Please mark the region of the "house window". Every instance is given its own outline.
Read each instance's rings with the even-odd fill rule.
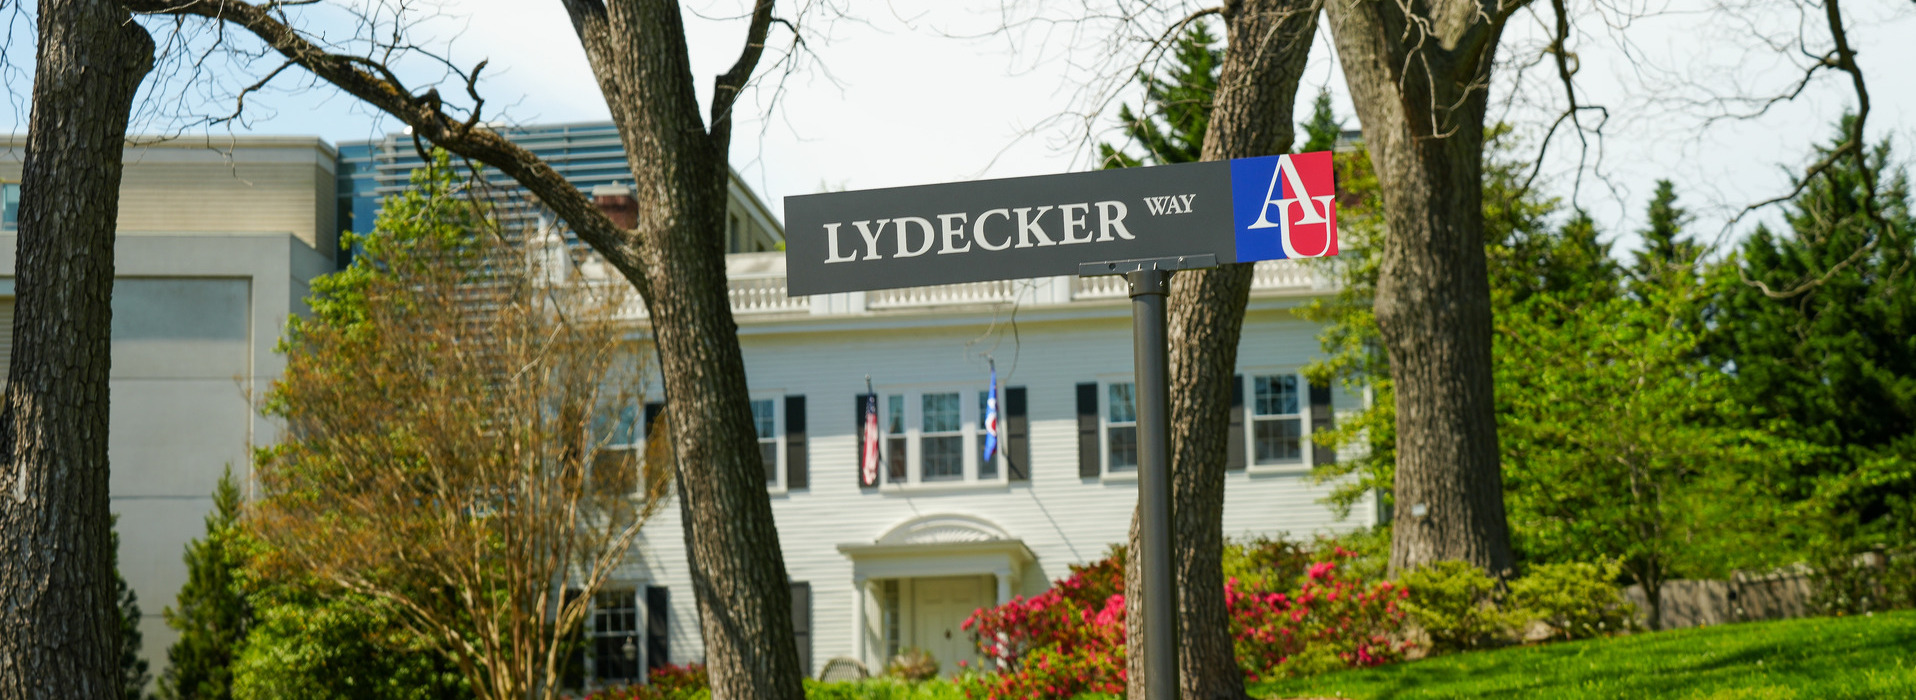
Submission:
[[[896,484],[907,480],[909,459],[905,412],[905,397],[901,395],[890,395],[887,401],[887,443],[886,447],[887,477]]]
[[[751,406],[760,453],[768,485],[776,486],[778,482],[778,461],[777,401],[773,399],[752,400]]]
[[[900,585],[896,579],[882,581],[882,623],[885,646],[885,660],[888,661],[901,653],[902,641],[900,615]]]
[[[1301,463],[1303,459],[1303,438],[1300,393],[1301,383],[1296,375],[1270,375],[1253,377],[1253,397],[1252,434],[1254,463],[1260,465]]]
[[[886,395],[881,417],[884,422],[885,439],[886,481],[893,484],[976,481],[999,481],[1004,473],[998,462],[1005,457],[998,456],[989,464],[983,462],[984,408],[982,400],[976,404],[965,401],[965,397],[982,394],[973,390],[907,392]]]
[[[964,477],[964,455],[963,422],[960,416],[959,394],[955,392],[921,394],[921,481],[960,479]]]
[[[740,217],[736,214],[729,215],[729,226],[730,252],[743,252],[745,240],[742,234],[742,225]]]
[[[1138,463],[1135,391],[1135,384],[1131,382],[1115,382],[1107,385],[1106,416],[1106,427],[1107,467],[1110,472],[1134,472]]]
[[[594,596],[591,617],[592,622],[588,630],[592,652],[593,679],[600,685],[635,683],[643,676],[640,672],[641,646],[636,590],[630,589],[618,589],[598,592]]]
[[[13,231],[17,230],[20,201],[20,185],[16,183],[0,184],[0,195],[3,195],[4,203],[3,221],[0,221],[0,230]]]

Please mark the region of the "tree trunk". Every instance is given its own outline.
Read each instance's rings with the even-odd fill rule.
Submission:
[[[642,276],[640,282],[652,323],[676,446],[681,515],[714,698],[803,698],[802,679],[791,620],[789,583],[775,526],[750,409],[746,373],[730,307],[724,256],[730,122],[727,78],[737,76],[732,95],[756,62],[753,45],[717,90],[709,133],[701,122],[677,3],[626,1],[593,8],[572,1],[568,5],[636,177]],[[770,5],[766,2],[748,42],[761,46]]]
[[[1496,41],[1512,7],[1461,0],[1438,1],[1428,6],[1384,2],[1328,3],[1329,22],[1382,191],[1387,231],[1374,308],[1389,356],[1397,404],[1397,458],[1391,570],[1401,571],[1439,560],[1464,560],[1499,576],[1514,566],[1505,512],[1494,414],[1490,296],[1484,250],[1480,176],[1487,88]],[[1423,8],[1419,16],[1404,15],[1406,8]]]
[[[39,9],[35,77],[18,221],[17,300],[12,357],[0,430],[0,454],[10,462],[0,468],[0,587],[6,599],[0,610],[0,698],[112,698],[119,695],[119,617],[115,599],[108,490],[108,378],[115,233],[124,144],[132,97],[152,63],[154,43],[118,4],[105,0],[42,0]]]
[[[1173,471],[1173,515],[1178,596],[1178,655],[1180,695],[1187,700],[1246,699],[1243,674],[1237,664],[1225,601],[1222,569],[1224,482],[1228,446],[1225,432],[1244,312],[1252,277],[1251,264],[1234,264],[1215,269],[1174,274],[1168,308],[1171,464]],[[1296,92],[1315,30],[1317,5],[1309,0],[1257,0],[1230,7],[1226,12],[1227,44],[1202,154],[1205,161],[1280,154],[1289,150],[1295,134],[1291,119]],[[1143,698],[1141,635],[1127,636],[1128,687],[1132,698]],[[1139,590],[1141,557],[1129,556],[1126,561],[1127,592]],[[1127,628],[1141,628],[1141,608],[1127,605]],[[1138,551],[1140,531],[1135,512],[1129,542],[1132,552]]]

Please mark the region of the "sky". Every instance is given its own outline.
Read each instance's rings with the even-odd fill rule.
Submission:
[[[1150,11],[1150,2],[1128,2],[1129,23],[1085,8],[1098,3],[1016,0],[804,0],[781,3],[781,15],[803,27],[803,50],[793,57],[790,31],[774,31],[757,79],[741,103],[731,153],[733,165],[777,212],[786,195],[1076,171],[1090,168],[1096,139],[1115,140],[1116,105],[1138,102],[1137,90],[1120,79],[1138,69],[1143,46],[1196,3]],[[1784,40],[1808,26],[1814,51],[1829,42],[1820,28],[1821,11],[1782,0],[1616,0],[1571,2],[1579,20],[1573,40],[1581,102],[1607,108],[1601,135],[1589,131],[1586,149],[1570,131],[1561,131],[1544,152],[1539,179],[1545,192],[1587,210],[1622,251],[1631,248],[1655,179],[1670,178],[1697,219],[1690,230],[1706,240],[1733,239],[1777,213],[1771,208],[1728,228],[1728,217],[1743,206],[1788,192],[1787,170],[1809,162],[1813,145],[1828,142],[1836,116],[1856,103],[1844,75],[1825,72],[1796,97],[1750,119],[1710,119],[1734,108],[1719,97],[1767,95],[1787,88],[1803,60]],[[412,42],[437,49],[461,67],[490,61],[479,85],[490,119],[525,124],[604,120],[608,114],[569,22],[557,2],[517,0],[423,0],[434,13],[412,29]],[[210,88],[186,78],[179,62],[148,85],[135,130],[195,137],[233,133],[315,135],[336,143],[376,137],[399,126],[293,69],[247,99],[241,120],[208,127],[195,118],[232,112],[231,93],[279,65],[270,54],[227,53],[200,64]],[[1847,5],[1850,35],[1871,90],[1870,141],[1892,138],[1904,163],[1916,136],[1916,83],[1904,71],[1916,58],[1916,3],[1878,0]],[[1515,16],[1501,45],[1491,113],[1516,128],[1512,154],[1534,162],[1544,128],[1563,106],[1562,89],[1541,48],[1550,17],[1545,6]],[[746,0],[692,0],[684,4],[690,55],[702,100],[709,100],[712,78],[730,66],[743,39]],[[1358,127],[1326,28],[1319,27],[1294,117],[1302,121],[1317,90],[1328,90],[1347,126]],[[6,46],[11,110],[0,111],[8,129],[24,132],[32,50],[23,40]],[[307,28],[338,42],[352,35],[352,16],[322,9],[303,14]],[[445,74],[415,59],[404,73],[419,89]],[[31,37],[30,19],[15,13],[13,38]],[[441,92],[464,92],[456,80]]]

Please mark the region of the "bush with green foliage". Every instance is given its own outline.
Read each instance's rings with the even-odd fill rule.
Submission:
[[[1506,605],[1520,625],[1535,620],[1550,626],[1550,639],[1571,640],[1603,636],[1629,630],[1635,626],[1635,610],[1614,583],[1621,574],[1621,567],[1614,561],[1607,560],[1596,562],[1568,562],[1541,564],[1531,567],[1523,577],[1509,582]]]
[[[126,700],[145,700],[148,696],[145,689],[151,679],[148,661],[141,656],[142,634],[139,628],[141,613],[136,593],[128,585],[118,568],[119,537],[117,531],[118,514],[112,514],[111,538],[113,557],[113,572],[120,631],[119,660],[119,696]]]
[[[711,700],[709,675],[704,664],[693,663],[684,665],[667,664],[649,671],[646,684],[622,686],[595,691],[586,696],[586,700]]]
[[[1474,565],[1460,561],[1440,561],[1405,573],[1399,578],[1410,594],[1403,606],[1429,638],[1431,652],[1465,651],[1502,645],[1507,640],[1510,621],[1499,605],[1499,582]]]
[[[940,664],[933,655],[921,648],[907,648],[891,659],[885,668],[885,675],[910,682],[918,682],[936,678],[940,670]]]

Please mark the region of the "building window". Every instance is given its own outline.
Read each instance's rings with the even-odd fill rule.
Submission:
[[[990,464],[983,463],[984,407],[982,401],[974,405],[963,400],[965,396],[983,394],[973,390],[909,392],[886,395],[881,418],[884,422],[885,439],[886,481],[892,484],[977,481],[1000,481],[1005,470],[998,463],[1005,458],[997,455]]]
[[[641,677],[640,668],[641,645],[636,592],[631,588],[597,592],[594,597],[589,631],[593,670],[592,676],[599,686],[637,682]]]
[[[902,650],[902,641],[900,615],[901,606],[899,582],[895,579],[884,580],[882,586],[882,622],[885,650],[885,660],[889,660],[898,656]]]
[[[745,240],[742,234],[742,223],[740,217],[736,214],[729,215],[729,252],[744,252],[744,248]]]
[[[892,395],[887,397],[886,461],[887,465],[887,477],[895,483],[907,480],[909,459],[905,412],[905,397],[901,395]]]
[[[758,443],[767,484],[773,486],[777,486],[779,470],[778,450],[779,444],[777,425],[777,401],[773,399],[752,400],[751,406]]]
[[[1135,384],[1131,382],[1114,382],[1107,385],[1106,420],[1107,469],[1111,472],[1134,472],[1138,462],[1135,392]]]
[[[1299,391],[1301,384],[1296,375],[1270,375],[1253,377],[1253,397],[1252,434],[1254,463],[1260,465],[1301,463],[1303,459],[1302,422]]]
[[[3,220],[0,220],[0,229],[11,231],[17,230],[20,201],[20,185],[16,183],[8,183],[0,186],[0,195],[3,195],[4,203],[4,209]]]
[[[921,481],[960,479],[964,477],[964,457],[963,422],[960,417],[959,394],[955,392],[922,394],[921,399]]]

